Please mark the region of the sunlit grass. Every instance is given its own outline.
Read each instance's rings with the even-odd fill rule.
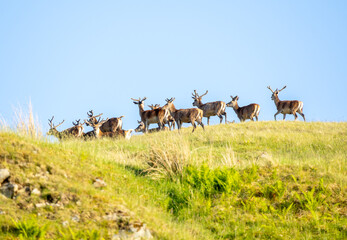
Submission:
[[[69,202],[64,209],[54,210],[54,220],[47,220],[47,216],[51,216],[53,209],[18,209],[19,206],[40,202],[42,198],[28,197],[20,197],[15,200],[7,200],[0,207],[8,215],[0,215],[0,223],[5,227],[0,235],[10,238],[19,234],[5,230],[15,226],[9,217],[16,219],[35,219],[42,222],[42,227],[49,221],[45,234],[46,238],[55,238],[79,236],[88,229],[90,236],[111,238],[116,228],[114,224],[100,220],[107,213],[124,207],[132,212],[132,218],[144,221],[157,239],[230,239],[234,238],[287,239],[333,239],[346,237],[346,180],[347,123],[295,122],[250,122],[206,127],[206,132],[199,128],[192,135],[191,128],[182,129],[180,133],[176,131],[133,136],[129,141],[121,139],[108,139],[85,141],[75,139],[54,142],[38,139],[31,134],[20,134],[9,131],[0,133],[0,167],[9,168],[14,174],[13,180],[21,184],[28,183],[43,190],[44,196],[76,195],[81,205],[76,204],[77,200]],[[108,185],[105,189],[100,190],[93,188],[92,182],[95,177],[102,177]],[[82,219],[80,223],[72,223],[70,217],[78,213]],[[35,174],[48,171],[53,172],[47,175],[48,179],[37,178]],[[68,220],[70,229],[62,227],[62,222]]]

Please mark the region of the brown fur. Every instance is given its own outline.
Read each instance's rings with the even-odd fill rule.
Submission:
[[[175,129],[175,121],[173,117],[172,118],[171,114],[168,114],[166,119],[164,119],[164,124],[168,124],[170,131],[172,128]],[[147,106],[151,108],[151,110],[158,109],[160,108],[160,104],[154,104],[156,105],[151,104],[153,105],[149,105]],[[164,130],[166,130],[165,128]]]
[[[277,111],[274,116],[275,121],[276,119],[276,115],[279,115],[277,114],[282,113],[283,115],[283,120],[285,120],[286,114],[293,114],[296,121],[297,117],[297,114],[295,113],[299,113],[303,118],[305,122],[305,116],[303,113],[303,102],[297,100],[287,101],[289,100],[281,101],[278,96],[278,95],[282,90],[286,88],[286,86],[285,86],[280,90],[276,89],[275,91],[272,90],[270,86],[268,86],[268,88],[272,93],[271,99],[273,100],[276,106],[277,110]]]
[[[193,131],[191,132],[195,132],[196,126],[195,122],[196,122],[201,125],[201,126],[204,130],[204,124],[202,123],[203,111],[203,110],[196,108],[185,109],[181,109],[177,110],[173,104],[174,98],[170,98],[172,99],[166,99],[167,103],[166,105],[165,105],[170,112],[171,115],[175,120],[179,131],[181,128],[182,123],[191,123],[193,127]]]
[[[237,102],[239,98],[238,96],[234,97],[234,99],[231,95],[232,100],[225,106],[230,107],[232,107],[237,115],[240,121],[242,122],[248,119],[254,121],[253,119],[255,116],[256,120],[257,122],[260,109],[260,107],[259,105],[254,103],[252,104],[246,105],[248,106],[239,107]]]
[[[100,119],[96,121],[93,121],[89,119],[88,122],[85,119],[85,123],[89,126],[93,127],[94,136],[99,139],[100,138],[108,137],[112,138],[119,137],[123,137],[129,139],[130,139],[131,135],[132,129],[128,130],[117,129],[116,131],[112,132],[104,132],[100,130],[101,126],[106,122],[109,120],[110,119],[108,119],[101,121],[100,120]],[[91,133],[90,135],[92,135]]]
[[[227,115],[225,111],[226,106],[225,102],[221,101],[210,102],[203,104],[202,101],[202,97],[206,95],[208,92],[207,90],[206,93],[200,96],[197,93],[195,89],[192,98],[194,99],[193,106],[196,106],[202,110],[203,110],[203,116],[206,117],[207,117],[207,122],[209,126],[209,120],[211,116],[215,116],[217,115],[220,119],[220,123],[222,123],[223,117],[222,115],[226,116],[225,117],[225,123],[227,123]]]
[[[54,115],[49,121],[50,130],[48,131],[47,135],[52,135],[60,139],[75,137],[78,138],[83,136],[83,129],[84,131],[83,124],[85,123],[81,124],[80,125],[80,120],[77,120],[75,124],[73,121],[73,127],[66,129],[62,131],[61,132],[56,129],[59,126],[64,123],[65,120],[64,120],[56,126],[55,127],[53,123]]]
[[[139,112],[141,119],[145,124],[145,131],[146,133],[150,124],[157,123],[159,128],[164,128],[164,124],[165,120],[167,117],[169,112],[168,111],[165,107],[152,110],[144,110],[144,102],[146,99],[146,97],[142,99],[141,98],[137,99],[132,99],[134,102],[135,105],[136,103],[139,107]]]
[[[115,132],[122,129],[122,118],[125,116],[121,116],[117,118],[112,118],[105,122],[100,128],[101,131],[104,132]],[[93,112],[92,110],[87,113],[90,120],[94,123],[97,121],[97,117],[101,116],[103,114],[96,115],[98,116],[93,116]]]
[[[145,125],[142,121],[138,121],[139,125],[135,130],[135,132],[144,132],[145,130]],[[149,129],[148,131],[149,133],[156,132],[163,130],[165,131],[169,130],[169,128],[165,126],[164,127],[163,129],[158,128],[160,127]]]

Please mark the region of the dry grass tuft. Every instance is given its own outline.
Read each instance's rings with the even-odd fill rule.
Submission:
[[[167,177],[171,179],[178,175],[181,175],[185,166],[188,164],[191,157],[191,152],[189,148],[189,142],[183,141],[176,141],[172,142],[166,141],[161,143],[157,142],[151,143],[150,148],[148,155],[145,159],[145,161],[148,166],[149,167],[143,171],[149,173],[152,177],[157,178]]]
[[[21,106],[19,106],[14,109],[15,117],[14,121],[15,123],[15,130],[18,134],[23,135],[27,135],[35,138],[39,138],[42,137],[42,130],[41,128],[37,117],[34,117],[33,109],[32,106],[31,101],[29,101],[26,112]]]

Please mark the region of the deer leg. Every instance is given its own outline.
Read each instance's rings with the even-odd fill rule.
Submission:
[[[296,121],[297,120],[297,116],[296,112],[293,112],[294,118],[295,118],[294,121]]]
[[[192,134],[194,132],[196,127],[195,120],[194,119],[190,119],[191,124],[192,122],[193,129]]]
[[[220,118],[220,124],[222,124],[223,118],[223,116],[221,114],[217,116]]]
[[[303,117],[304,121],[307,121],[305,119],[305,115],[301,112],[297,112]]]
[[[205,132],[205,130],[204,125],[201,119],[199,122],[198,120],[198,122]]]
[[[195,124],[194,120],[191,120],[191,123],[193,127],[192,134],[194,132],[196,128],[196,124]]]
[[[210,117],[207,117],[207,123],[209,126],[209,121]]]
[[[178,130],[179,131],[181,127],[180,120],[176,120],[176,122]]]
[[[225,125],[227,122],[227,113],[225,111],[222,115],[226,116],[225,117]]]
[[[285,120],[286,114],[283,114],[283,120]]]
[[[258,121],[258,116],[256,114],[255,119],[256,117],[256,121]]]
[[[145,133],[147,133],[149,125],[148,121],[146,119],[145,124]]]
[[[277,111],[279,112],[275,113],[274,118],[276,122],[276,115],[277,115],[281,112]]]
[[[172,122],[172,126],[174,130],[175,128],[175,122]]]

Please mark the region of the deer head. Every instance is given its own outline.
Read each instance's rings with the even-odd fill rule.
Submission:
[[[144,101],[148,98],[144,97],[143,99],[139,98],[137,99],[131,98],[134,102],[132,103],[139,105],[140,109],[144,110]]]
[[[272,93],[271,99],[274,100],[278,98],[278,93],[285,89],[287,87],[285,86],[280,90],[276,89],[275,91],[272,90],[270,86],[267,87]]]
[[[236,105],[237,107],[237,102],[239,98],[237,95],[236,97],[230,96],[232,100],[228,103],[225,105],[228,107],[232,107],[233,109]]]
[[[201,105],[202,103],[201,98],[202,100],[202,97],[206,95],[208,93],[208,89],[203,95],[199,96],[199,95],[196,91],[195,89],[193,94],[192,92],[192,98],[194,99],[193,106],[197,106],[197,107]]]
[[[47,133],[47,135],[53,135],[57,133],[58,132],[59,132],[56,128],[62,124],[63,124],[65,120],[62,121],[62,122],[55,126],[53,123],[54,116],[53,115],[51,119],[48,119],[49,123],[48,123],[50,127],[50,129]]]
[[[142,121],[138,121],[139,126],[135,129],[135,132],[141,132],[145,129],[145,125]]]
[[[99,114],[95,116],[94,117],[93,110],[91,110],[88,112],[87,113],[89,119],[88,122],[95,123],[96,123],[97,119],[97,117],[101,117],[99,116],[103,115],[103,113]],[[84,124],[85,122],[87,126],[91,126],[89,125],[88,125],[85,121]]]

